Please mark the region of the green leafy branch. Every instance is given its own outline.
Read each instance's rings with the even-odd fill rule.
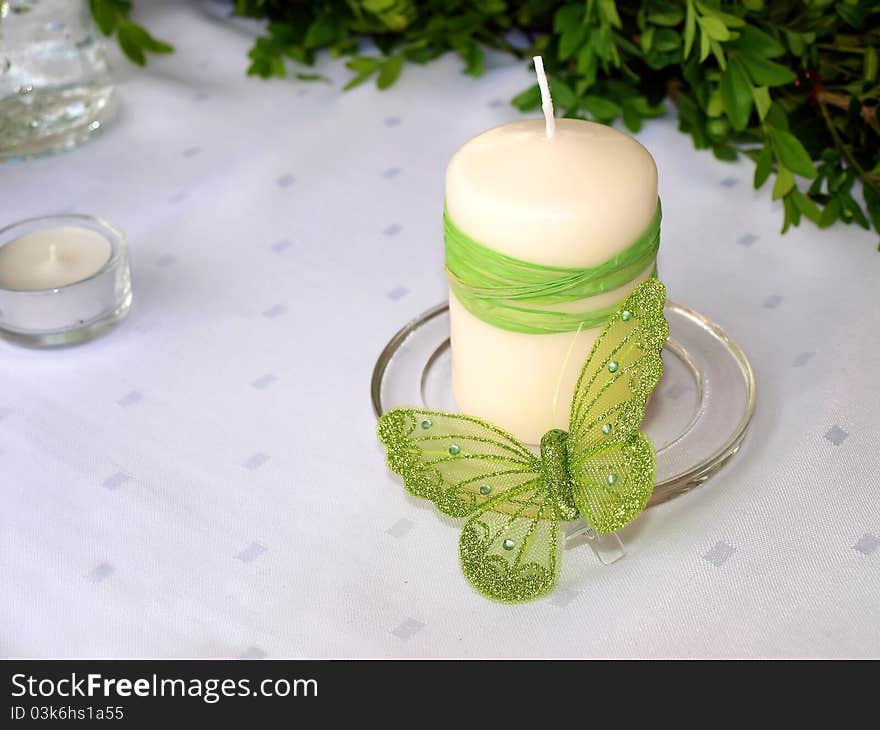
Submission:
[[[115,34],[122,51],[131,61],[140,66],[146,65],[146,53],[170,53],[174,50],[171,45],[155,38],[142,26],[128,19],[132,5],[131,0],[89,0],[92,14],[99,28],[104,35],[111,36]]]
[[[424,64],[451,50],[462,59],[464,73],[478,77],[483,71],[485,50],[491,48],[522,59],[542,54],[556,105],[565,116],[612,123],[618,120],[635,133],[646,120],[666,113],[670,103],[677,111],[680,129],[691,137],[696,148],[710,150],[720,160],[734,160],[743,155],[755,162],[754,184],[757,189],[772,181],[772,196],[783,203],[783,232],[807,219],[824,228],[838,221],[880,231],[880,147],[878,64],[880,41],[880,0],[631,0],[421,0],[235,0],[238,15],[269,19],[265,33],[251,49],[249,73],[264,78],[287,76],[290,63],[301,80],[327,80],[302,68],[313,65],[320,50],[345,61],[352,74],[346,90],[372,79],[382,90],[394,84],[409,63]],[[511,100],[523,112],[540,107],[539,87],[534,84]],[[120,0],[92,0],[93,6],[110,6],[117,23],[125,21],[131,3]],[[373,51],[365,54],[364,39],[370,40]]]

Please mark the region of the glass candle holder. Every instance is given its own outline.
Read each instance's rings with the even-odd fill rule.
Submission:
[[[97,271],[77,280],[48,288],[20,287],[9,283],[7,275],[0,271],[0,336],[17,344],[34,347],[54,347],[74,344],[89,340],[103,333],[125,317],[130,307],[132,296],[129,260],[126,241],[123,234],[114,226],[96,217],[70,214],[46,216],[24,220],[0,229],[0,259],[4,248],[15,242],[19,249],[22,238],[31,234],[55,235],[53,229],[58,229],[59,239],[63,239],[62,228],[70,227],[97,234],[109,243],[109,256]],[[18,262],[19,269],[30,265],[27,259]],[[24,271],[19,275],[27,276],[30,272]],[[43,261],[33,266],[44,266]]]

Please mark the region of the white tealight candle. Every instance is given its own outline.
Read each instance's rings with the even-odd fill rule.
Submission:
[[[62,346],[88,340],[107,330],[126,316],[132,300],[131,283],[126,241],[121,232],[103,220],[85,215],[70,214],[28,219],[0,228],[0,336],[15,343],[38,347]]]
[[[452,158],[446,172],[446,204],[448,216],[458,229],[482,245],[508,256],[536,264],[572,268],[595,267],[624,250],[649,227],[657,208],[657,170],[652,156],[635,139],[610,127],[578,120],[558,119],[553,126],[548,93],[544,93],[545,120],[520,121],[490,130],[465,143]],[[450,292],[451,335],[454,396],[461,411],[496,423],[529,443],[535,443],[552,427],[566,428],[570,402],[578,374],[601,327],[547,334],[527,334],[497,327],[476,317]],[[594,310],[619,303],[637,283],[651,275],[653,260],[635,279],[615,290],[577,301],[553,305],[560,310],[574,312]]]
[[[85,280],[100,271],[110,259],[112,252],[111,243],[97,231],[75,226],[60,226],[36,230],[14,239],[0,249],[0,286],[10,289],[25,290],[54,289]]]

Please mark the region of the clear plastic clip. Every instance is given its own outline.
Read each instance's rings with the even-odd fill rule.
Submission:
[[[600,534],[582,519],[569,526],[565,533],[564,546],[566,550],[578,547],[586,543],[589,544],[596,556],[603,565],[609,565],[626,556],[626,550],[624,544],[616,532],[609,534]]]

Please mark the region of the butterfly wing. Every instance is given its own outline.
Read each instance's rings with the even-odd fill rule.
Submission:
[[[668,336],[668,325],[664,319],[665,287],[657,279],[649,279],[634,289],[610,320],[596,341],[579,377],[572,403],[568,440],[568,464],[573,483],[573,498],[581,514],[599,532],[608,533],[620,529],[643,510],[653,490],[655,471],[654,449],[639,429],[645,414],[646,401],[662,375],[663,366],[660,354]]]
[[[378,427],[379,440],[386,446],[388,467],[403,477],[405,487],[412,494],[429,499],[444,513],[456,517],[465,517],[511,490],[516,490],[540,478],[540,460],[528,448],[506,432],[478,419],[462,415],[410,408],[392,409],[381,416]]]
[[[549,490],[544,486],[539,458],[520,442],[502,430],[475,418],[419,409],[394,409],[382,415],[378,426],[379,437],[387,449],[389,467],[403,477],[406,488],[413,494],[430,499],[443,512],[454,517],[469,517],[463,527],[459,548],[463,572],[475,588],[488,597],[505,602],[518,602],[540,597],[555,585],[558,573],[561,538],[558,526],[559,515]]]
[[[571,467],[574,501],[586,521],[599,533],[609,533],[617,531],[634,519],[644,510],[653,491],[655,480],[655,456],[653,447],[644,434],[636,433],[625,440],[600,449],[581,463]]]
[[[561,549],[560,516],[550,493],[539,478],[483,505],[465,522],[459,544],[459,554],[464,573],[474,587],[488,597],[502,602],[513,603],[535,599],[547,593],[555,586],[558,575]]]

